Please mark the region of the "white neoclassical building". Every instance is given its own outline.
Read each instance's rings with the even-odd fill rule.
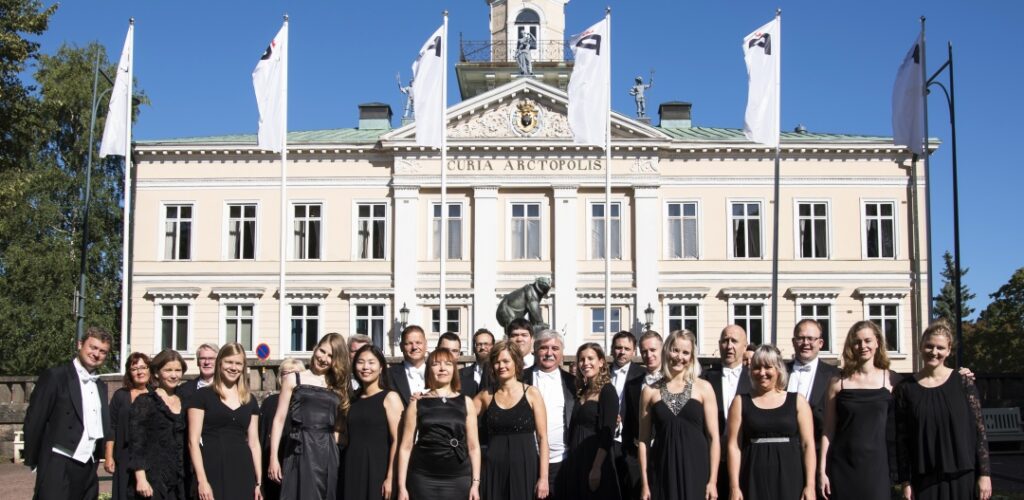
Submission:
[[[697,333],[699,356],[716,356],[718,331],[730,322],[745,326],[753,342],[768,342],[771,321],[778,321],[780,349],[791,354],[791,328],[801,318],[816,318],[826,326],[826,357],[839,357],[848,327],[865,318],[882,325],[895,369],[910,370],[915,358],[913,337],[926,314],[927,288],[926,233],[923,168],[912,166],[910,154],[886,137],[796,132],[782,134],[781,169],[778,318],[770,317],[774,150],[746,141],[741,130],[695,126],[689,102],[661,103],[657,126],[613,112],[611,165],[600,148],[573,145],[567,123],[565,89],[572,66],[564,51],[564,0],[492,1],[490,42],[463,42],[456,73],[463,100],[447,109],[448,162],[442,166],[438,152],[415,146],[413,124],[392,128],[390,107],[374,103],[360,106],[359,128],[289,133],[287,199],[280,199],[280,156],[257,150],[255,135],[143,141],[134,146],[136,196],[133,217],[129,350],[151,352],[170,347],[190,354],[200,343],[239,341],[251,349],[265,342],[274,358],[307,355],[318,338],[329,332],[369,334],[390,353],[396,343],[401,308],[408,309],[408,322],[423,325],[431,341],[441,332],[454,331],[467,340],[475,328],[499,329],[494,313],[501,296],[543,275],[554,285],[542,308],[548,323],[565,333],[569,350],[586,341],[602,341],[605,328],[642,331],[648,307],[654,311],[652,328],[663,332],[685,327]],[[534,30],[539,45],[534,77],[519,77],[508,47],[521,30]],[[604,238],[611,238],[611,315],[604,317]],[[447,252],[446,311],[439,311],[440,252]],[[605,169],[612,169],[612,206],[604,207]],[[440,206],[441,169],[447,169],[447,206]],[[448,241],[440,241],[441,211],[448,211]],[[285,294],[279,294],[280,261],[286,260]]]

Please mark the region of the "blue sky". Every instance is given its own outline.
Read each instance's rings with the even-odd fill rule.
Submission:
[[[946,41],[952,41],[955,49],[962,261],[971,270],[965,281],[979,297],[972,304],[981,310],[991,294],[1024,264],[1024,233],[1017,224],[1004,225],[1020,216],[1019,191],[1024,182],[1019,152],[1005,148],[1016,143],[1024,105],[1018,85],[1023,80],[1018,19],[1024,18],[1024,1],[972,2],[957,0],[775,1],[571,0],[566,7],[566,34],[580,32],[602,16],[606,5],[612,6],[613,108],[631,114],[633,102],[626,92],[634,76],[656,70],[656,85],[647,96],[649,110],[668,100],[693,101],[694,125],[741,128],[746,94],[746,76],[740,45],[742,37],[771,18],[777,6],[783,10],[782,127],[787,131],[802,123],[811,131],[891,135],[890,98],[894,72],[919,31],[921,14],[927,17],[929,72],[936,70],[946,58]],[[290,14],[289,130],[355,127],[359,102],[383,101],[400,114],[404,100],[393,82],[397,71],[408,79],[410,65],[424,39],[441,23],[441,10],[449,9],[451,46],[456,49],[460,32],[467,41],[488,39],[488,3],[484,0],[297,1],[182,1],[74,0],[62,3],[41,41],[43,53],[53,53],[63,42],[81,46],[95,40],[105,45],[112,60],[120,53],[129,16],[136,18],[135,77],[153,103],[143,110],[133,131],[136,140],[256,132],[257,114],[250,76],[256,61],[281,24],[282,13]],[[942,251],[953,248],[950,131],[945,101],[937,90],[929,100],[930,134],[944,142],[932,161],[933,253],[938,274]],[[457,86],[451,70],[449,103],[458,102]]]

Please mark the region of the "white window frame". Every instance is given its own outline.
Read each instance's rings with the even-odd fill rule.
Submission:
[[[514,16],[509,16],[508,20],[509,24],[508,32],[511,40],[508,45],[508,62],[515,62],[515,55],[517,48],[519,33],[518,26],[535,26],[537,30],[536,38],[537,48],[531,51],[531,61],[546,61],[544,54],[540,51],[543,47],[542,38],[544,34],[542,26],[546,26],[546,18],[545,13],[542,8],[531,3],[524,3],[522,7],[516,12]],[[538,25],[530,24],[519,25],[515,22],[518,17],[525,10],[531,10],[536,13],[540,21]]]
[[[229,342],[237,342],[237,340],[226,339],[227,332],[226,323],[228,319],[228,308],[232,306],[251,306],[253,311],[251,316],[252,324],[252,336],[250,349],[247,349],[246,352],[252,353],[259,344],[258,328],[259,322],[258,315],[259,307],[258,302],[248,299],[222,299],[219,306],[220,312],[219,335],[220,341],[220,345],[224,345]]]
[[[665,260],[701,260],[703,253],[703,225],[702,202],[698,199],[674,199],[665,201],[663,211],[663,217],[665,222],[663,236],[664,243],[663,248],[663,255]],[[696,245],[697,255],[694,257],[676,257],[672,256],[672,243],[669,229],[669,207],[673,204],[677,204],[681,205],[690,204],[695,204],[696,234]],[[681,216],[680,219],[685,219],[685,216]],[[683,246],[685,249],[685,238]],[[684,237],[686,236],[681,232]]]
[[[794,249],[793,256],[794,260],[831,260],[833,255],[833,249],[832,240],[833,236],[831,199],[809,198],[799,198],[793,200],[793,235]],[[799,208],[801,204],[824,204],[825,208],[826,242],[826,251],[827,255],[824,257],[805,257],[801,255],[802,249],[800,234],[800,222],[802,218],[799,214]],[[813,208],[810,220],[815,220],[819,217],[813,215]]]
[[[285,341],[281,350],[287,354],[295,355],[310,354],[312,350],[292,350],[292,343],[291,320],[292,322],[291,307],[299,305],[305,306],[312,305],[318,306],[317,312],[318,328],[317,343],[325,335],[324,331],[325,327],[324,323],[325,319],[325,300],[318,298],[302,298],[294,297],[286,300],[286,307],[288,307],[287,319],[288,323],[284,333]]]
[[[301,262],[306,261],[321,261],[325,260],[325,241],[328,241],[328,224],[326,223],[328,204],[323,200],[314,200],[316,199],[304,200],[289,200],[288,221],[288,241],[287,243],[289,260]],[[317,258],[298,258],[295,254],[295,237],[294,233],[295,225],[295,209],[297,205],[320,205],[320,238]],[[309,220],[307,208],[307,214],[306,219]]]
[[[879,199],[867,198],[860,200],[860,211],[859,215],[861,227],[860,234],[862,257],[863,260],[899,260],[901,256],[900,251],[899,201],[894,199]],[[885,203],[891,204],[893,208],[893,257],[869,257],[867,252],[868,246],[866,204],[882,204]]]
[[[831,354],[841,353],[841,349],[837,350],[835,328],[835,300],[830,298],[815,298],[799,297],[795,300],[794,317],[794,325],[800,321],[808,318],[817,320],[818,316],[814,317],[803,316],[801,310],[802,306],[817,306],[824,305],[829,307],[828,324],[829,326],[828,331],[823,331],[822,336],[828,338],[828,349],[822,348],[820,353]]]
[[[744,298],[729,299],[728,304],[728,316],[730,325],[739,325],[735,315],[734,306],[743,305],[760,305],[762,309],[762,316],[761,314],[762,325],[761,338],[759,343],[764,343],[771,339],[765,338],[771,335],[769,329],[771,320],[768,300],[756,298]],[[749,342],[754,343],[749,328],[744,327]]]
[[[628,259],[626,243],[632,241],[625,234],[627,230],[626,224],[627,216],[625,209],[626,207],[625,199],[620,196],[613,196],[611,200],[611,205],[618,205],[619,214],[618,218],[619,222],[619,257],[612,257],[611,260],[620,261]],[[586,209],[586,240],[585,242],[588,260],[604,260],[604,258],[596,256],[592,247],[591,237],[594,221],[594,217],[592,213],[593,207],[597,205],[605,206],[604,197],[599,199],[595,198],[587,198]]]
[[[446,311],[445,318],[441,319],[440,316],[440,305],[428,305],[430,326],[429,324],[430,334],[439,335],[453,330],[446,329],[447,327],[452,320],[446,316],[452,311],[456,311],[458,314],[457,322],[459,327],[459,331],[453,331],[457,335],[461,338],[465,332],[463,332],[463,316],[462,312],[464,308],[458,305],[450,305],[446,304],[445,307]],[[440,328],[443,321],[445,329],[438,331],[433,329],[433,313],[436,309],[439,313],[439,326]]]
[[[604,312],[604,306],[600,305],[596,306],[592,305],[587,307],[588,316],[587,319],[587,325],[585,337],[590,338],[596,337],[604,334],[604,330],[598,331],[594,331],[594,312],[599,310]],[[623,321],[629,320],[628,307],[624,305],[610,304],[610,311],[618,310],[620,315],[619,322],[619,328],[612,328],[608,331],[613,335],[619,331],[625,330],[630,331],[632,330],[631,320],[628,328],[623,328]],[[607,317],[605,322],[615,322]]]
[[[550,261],[550,256],[546,236],[549,232],[550,217],[548,216],[550,209],[548,198],[532,198],[510,199],[506,201],[504,223],[505,260],[533,262],[538,261]],[[540,254],[538,258],[528,258],[518,259],[513,257],[512,239],[512,212],[513,206],[518,204],[537,204],[539,207],[540,229],[540,239],[539,244]]]
[[[260,200],[225,200],[223,207],[222,227],[224,228],[222,236],[222,260],[233,261],[247,261],[249,262],[259,260],[260,256],[260,223],[262,211]],[[240,258],[235,259],[232,255],[232,249],[230,243],[231,220],[230,212],[231,206],[244,206],[246,205],[255,205],[254,244],[254,251],[252,259]],[[244,208],[242,220],[244,220]]]
[[[728,260],[765,260],[767,252],[765,245],[766,210],[767,204],[764,198],[729,198],[726,200],[727,228],[726,232],[727,242],[727,256]],[[759,245],[760,255],[757,257],[736,257],[734,250],[734,217],[732,213],[732,206],[736,203],[741,203],[745,204],[758,203],[760,208],[758,219],[760,228],[759,233]],[[749,228],[746,230],[749,238]]]
[[[195,259],[195,236],[201,233],[197,230],[198,224],[198,205],[196,201],[192,200],[166,200],[160,202],[160,223],[157,228],[158,248],[158,261],[169,262],[187,262]],[[166,211],[169,206],[190,206],[192,210],[190,235],[189,240],[189,259],[184,259],[177,258],[171,259],[166,257],[166,226],[167,220]]]
[[[187,307],[188,314],[187,315],[186,349],[178,352],[187,357],[193,354],[195,319],[195,299],[178,296],[174,297],[156,297],[154,300],[154,327],[153,342],[154,352],[167,348],[175,349],[173,345],[164,347],[162,344],[162,307],[167,306],[176,306],[183,305]]]
[[[355,298],[349,300],[349,331],[353,334],[357,333],[356,326],[358,318],[356,312],[358,306],[383,306],[383,314],[382,318],[383,324],[383,332],[382,345],[378,346],[385,352],[389,344],[389,333],[392,327],[393,319],[391,311],[391,298],[381,297],[369,298],[361,297]],[[372,328],[370,333],[366,333],[372,338]]]
[[[863,316],[864,320],[872,321],[869,311],[871,305],[880,306],[896,306],[896,318],[897,331],[895,335],[898,345],[894,347],[887,344],[887,352],[891,354],[903,354],[903,327],[902,323],[903,317],[903,302],[901,299],[889,298],[864,298],[863,303]],[[878,326],[885,337],[884,324]]]
[[[697,336],[697,345],[694,347],[699,355],[701,350],[700,347],[702,340],[701,332],[702,333],[704,317],[704,309],[700,300],[667,300],[663,306],[663,325],[665,325],[665,336],[674,331],[670,327],[670,320],[678,318],[670,315],[670,307],[675,306],[694,306],[697,310],[697,325],[696,330],[692,332]]]
[[[392,213],[390,200],[386,199],[377,198],[373,199],[356,199],[352,201],[351,208],[351,261],[383,262],[390,261],[391,257],[393,251],[391,247],[392,235]],[[359,207],[363,205],[384,205],[384,230],[383,234],[384,240],[383,246],[384,250],[384,254],[383,258],[364,258],[360,257],[360,250],[358,230],[359,228],[359,222],[362,218],[359,215]],[[371,215],[370,220],[374,219],[371,208]]]
[[[462,226],[461,243],[461,258],[453,258],[448,254],[446,260],[450,260],[464,261],[469,260],[467,256],[471,250],[469,245],[471,238],[469,237],[468,205],[465,199],[454,200],[447,200],[449,206],[456,205],[460,205]],[[440,198],[429,199],[425,229],[426,227],[427,252],[428,260],[435,261],[440,261],[439,256],[435,256],[433,252],[433,245],[435,244],[433,232],[433,224],[434,220],[433,211],[435,207],[441,205]],[[450,231],[446,234],[451,237]],[[442,245],[443,249],[448,246]],[[452,220],[449,216],[448,221]]]

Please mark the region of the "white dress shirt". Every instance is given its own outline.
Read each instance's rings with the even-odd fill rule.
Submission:
[[[731,405],[736,395],[739,379],[742,373],[742,365],[732,368],[728,368],[723,366],[722,370],[723,374],[722,379],[723,407],[724,406],[725,415],[728,416]]]
[[[200,377],[197,382],[196,388],[197,390],[207,386],[212,385],[212,377],[210,381],[206,381],[206,380]]]
[[[73,459],[82,463],[87,463],[92,460],[96,445],[96,441],[104,437],[101,408],[101,402],[97,384],[101,383],[96,375],[89,373],[81,364],[77,358],[72,361],[77,373],[82,396],[82,407],[83,433],[78,445],[75,450],[69,450],[58,447],[51,448],[53,452]]]
[[[406,376],[409,384],[410,394],[416,394],[424,392],[425,388],[425,375],[426,363],[421,364],[421,366],[417,368],[412,365],[407,361],[403,361]]]
[[[631,363],[627,363],[621,367],[614,369],[612,373],[612,381],[618,397],[618,407],[620,415],[623,411],[624,397],[624,388]],[[614,436],[615,441],[622,443],[621,432],[622,426],[621,422],[618,422]]]
[[[546,409],[549,456],[549,463],[559,463],[563,460],[565,452],[564,433],[564,425],[565,397],[562,386],[561,375],[557,369],[550,372],[536,371],[534,377],[534,384],[540,392]]]
[[[524,369],[529,368],[533,366],[535,362],[535,358],[534,354],[530,353],[523,356],[523,363]]]
[[[806,364],[794,359],[793,370],[788,381],[787,391],[803,395],[806,400],[810,401],[810,395],[819,360],[816,358]]]
[[[479,362],[474,364],[473,375],[474,380],[478,385],[481,383],[482,373],[482,366]]]

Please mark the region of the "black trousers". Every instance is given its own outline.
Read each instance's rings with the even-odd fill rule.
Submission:
[[[640,497],[640,486],[641,482],[640,473],[640,467],[636,455],[629,452],[618,442],[613,442],[612,451],[612,456],[615,461],[616,470],[618,477],[622,498],[626,500],[633,500]]]
[[[547,498],[549,500],[556,500],[559,498],[557,494],[558,486],[560,483],[560,476],[561,466],[564,461],[563,462],[549,463],[549,470],[548,468],[549,475],[548,479],[549,487],[549,494]]]
[[[51,451],[44,454],[36,471],[36,478],[34,500],[95,500],[98,496],[97,463],[91,459],[85,464]]]

